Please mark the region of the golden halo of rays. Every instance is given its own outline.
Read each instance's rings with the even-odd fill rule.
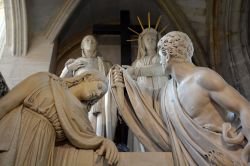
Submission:
[[[157,21],[154,29],[157,31],[158,27],[159,27],[162,16],[160,15],[157,19]],[[147,16],[148,22],[148,27],[150,30],[151,26],[151,16],[149,11],[147,15],[148,17]],[[138,23],[139,23],[142,30],[143,31],[145,29],[141,20],[139,16],[137,16]],[[165,26],[159,31],[160,34],[164,32],[169,26],[169,24]],[[136,31],[129,27],[127,28],[138,36],[140,35],[140,33]],[[133,42],[138,41],[138,38],[134,39],[125,40],[128,42]]]
[[[169,24],[165,26],[159,31],[160,34],[166,30],[169,26]]]
[[[148,28],[150,29],[151,24],[150,26],[151,23],[149,22],[151,21],[150,18],[150,12],[148,12]]]
[[[160,15],[157,20],[155,27],[155,30],[157,30],[160,23],[161,19],[162,16]]]
[[[141,27],[142,31],[144,30],[143,24],[142,23],[138,15],[137,18],[137,19]]]
[[[140,34],[131,28],[129,26],[128,29],[138,35]]]

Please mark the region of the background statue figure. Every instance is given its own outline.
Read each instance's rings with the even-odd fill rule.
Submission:
[[[148,92],[145,95],[145,99],[148,105],[153,109],[150,110],[158,114],[160,111],[160,103],[158,99],[159,95],[159,90],[166,84],[168,80],[167,76],[162,73],[160,61],[160,57],[157,53],[157,43],[160,37],[160,33],[158,33],[156,29],[150,27],[145,29],[139,34],[138,41],[138,50],[137,59],[133,62],[132,67],[126,66],[129,73],[136,81],[142,91],[142,95],[144,90]],[[143,147],[139,143],[137,139],[133,137],[129,137],[128,144],[129,148],[133,151],[145,151]],[[159,68],[160,72],[153,70],[144,70],[144,68],[150,68],[152,67]],[[136,106],[132,109],[137,109]]]
[[[107,90],[107,80],[104,75],[93,71],[84,73],[72,78],[62,79],[50,73],[38,73],[29,77],[13,88],[10,92],[0,99],[0,136],[0,165],[38,165],[40,166],[53,165],[54,160],[53,156],[55,147],[63,141],[69,142],[72,147],[88,150],[92,150],[92,153],[88,153],[91,158],[87,158],[83,155],[79,159],[90,161],[94,158],[94,154],[93,150],[97,150],[97,154],[102,155],[107,151],[109,155],[105,156],[109,163],[116,163],[118,159],[118,153],[114,143],[104,137],[96,136],[88,119],[88,113],[90,106],[96,102],[104,95]],[[61,157],[58,154],[57,158]]]
[[[133,98],[128,105],[126,100],[118,100],[119,109],[124,119],[143,144],[149,151],[172,151],[175,165],[245,165],[249,164],[250,148],[250,125],[249,121],[250,115],[250,103],[233,88],[224,81],[217,73],[206,67],[198,67],[193,64],[191,59],[193,55],[193,46],[191,40],[185,33],[174,31],[162,37],[158,43],[162,66],[166,75],[170,74],[171,79],[168,84],[161,89],[160,98],[161,99],[160,120],[155,118],[156,116],[147,113],[150,108],[148,108],[144,98],[139,89],[137,84],[131,80],[130,76],[126,70],[120,69],[122,73],[118,70],[114,70],[114,82],[120,83],[124,82],[125,88],[130,99],[133,95]],[[163,140],[159,139],[158,143],[154,141],[154,137],[148,131],[148,125],[155,127],[155,136],[159,135]],[[141,107],[137,106],[138,109],[143,109],[145,111],[131,111],[130,105],[138,105],[138,101],[143,103]],[[114,95],[123,89],[118,87],[113,89]],[[148,122],[143,124],[138,123],[138,119],[142,119]]]
[[[165,75],[158,75],[156,74],[152,76],[147,76],[147,73],[143,73],[143,70],[140,70],[141,68],[149,66],[160,66],[160,57],[157,53],[157,43],[160,38],[160,34],[153,28],[145,28],[140,34],[138,38],[138,48],[137,59],[133,62],[132,66],[136,69],[133,70],[135,70],[133,75],[137,77],[136,79],[137,79],[138,84],[142,85],[142,86],[154,89],[158,89],[162,87],[166,84],[167,78]]]
[[[76,76],[86,71],[93,69],[95,69],[99,71],[105,75],[107,75],[112,64],[108,61],[103,60],[101,56],[99,54],[97,50],[97,42],[93,35],[88,35],[83,38],[83,39],[81,43],[81,50],[82,56],[76,59],[69,59],[65,64],[65,66],[60,76],[61,77],[67,77]],[[105,106],[104,96],[103,98],[96,103],[91,109],[90,113],[89,114],[89,118],[93,127],[96,132],[97,135],[102,136],[107,136],[105,130],[106,132],[105,123],[106,125],[105,118],[105,110],[104,112]]]

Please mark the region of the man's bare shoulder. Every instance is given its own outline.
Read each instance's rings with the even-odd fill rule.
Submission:
[[[224,80],[219,74],[212,70],[206,67],[196,67],[194,74],[195,79],[196,81],[201,87],[206,89],[210,91],[218,91],[224,89],[227,85],[227,84]]]

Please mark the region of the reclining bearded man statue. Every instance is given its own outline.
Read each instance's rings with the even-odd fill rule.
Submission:
[[[136,102],[144,101],[145,93],[141,96],[141,90],[131,77],[133,69],[126,70],[116,67],[113,71],[114,86],[113,91],[114,96],[122,91],[121,84],[124,84],[125,89],[128,93],[128,98],[116,97],[120,112],[129,126],[134,129],[133,132],[143,144],[148,151],[172,151],[175,165],[245,165],[250,164],[250,107],[250,103],[233,88],[229,85],[215,72],[209,68],[196,66],[192,63],[193,47],[191,40],[185,33],[174,31],[167,34],[161,38],[158,44],[158,48],[165,75],[170,75],[171,79],[165,87],[161,89],[160,95],[161,107],[161,111],[156,115],[149,114],[147,110],[150,109],[145,102],[140,102],[145,104],[145,108]],[[151,141],[153,136],[148,132],[148,128],[142,125],[137,121],[147,121],[148,125],[154,126],[154,130],[155,138],[159,134],[162,138],[159,143]],[[138,109],[134,112],[131,111],[130,106],[137,106]],[[134,99],[132,101],[123,99]]]

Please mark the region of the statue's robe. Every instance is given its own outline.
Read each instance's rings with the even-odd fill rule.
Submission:
[[[117,89],[115,85],[111,82],[110,87],[114,87],[111,90],[119,108],[119,112],[133,133],[137,138],[144,146],[146,151],[170,151],[170,145],[169,138],[166,126],[162,120],[160,112],[155,109],[155,108],[160,106],[160,91],[154,91],[154,97],[148,94],[152,94],[152,90],[138,85],[130,76],[126,71],[121,68],[123,70],[123,74],[125,85],[125,90],[128,95],[124,96],[123,90],[123,87]],[[110,80],[114,80],[113,75],[110,75]],[[154,98],[154,106],[150,101]]]
[[[161,88],[165,85],[168,80],[169,79],[165,76],[139,76],[137,79],[137,83],[142,86],[150,88],[156,90]],[[152,66],[157,65],[161,65],[160,62],[160,56],[158,55],[155,55],[151,56],[145,56],[139,59],[138,59],[134,62],[133,62],[132,66],[136,68]]]
[[[89,161],[91,166],[93,164],[94,154],[93,150],[99,148],[105,138],[96,136],[89,120],[88,121],[87,107],[80,102],[77,98],[72,95],[68,89],[59,78],[48,73],[40,73],[32,76],[34,81],[32,92],[26,96],[22,103],[7,114],[0,120],[0,165],[9,165],[7,166],[16,165],[35,165],[40,166],[53,165],[55,145],[55,142],[66,141],[74,147],[88,150],[85,155],[78,156],[83,160]]]
[[[242,150],[242,146],[234,145],[228,145],[223,138],[222,133],[218,133],[204,128],[200,125],[194,120],[190,117],[182,105],[179,99],[177,91],[177,86],[176,82],[172,79],[169,83],[167,87],[162,90],[161,105],[162,109],[162,113],[164,121],[167,126],[171,142],[174,161],[176,165],[221,165],[242,165],[241,156]]]
[[[165,76],[138,76],[136,80],[137,80],[138,86],[146,88],[151,90],[146,93],[151,97],[149,97],[147,98],[147,102],[150,103],[155,111],[159,112],[159,106],[156,102],[155,104],[154,96],[158,94],[153,90],[158,90],[164,86],[168,80],[169,79]],[[154,55],[147,55],[138,59],[137,59],[133,62],[132,66],[138,70],[140,70],[140,68],[143,68],[151,66],[155,66],[160,65],[160,58],[158,54]],[[145,151],[145,150],[138,140],[131,134],[129,138],[128,136],[128,145],[131,150],[136,151]]]
[[[145,147],[147,151],[160,151],[164,152],[168,151],[172,151],[175,165],[180,165],[182,166],[189,165],[243,165],[241,157],[243,145],[229,145],[223,138],[222,133],[217,133],[204,128],[189,116],[180,103],[176,89],[176,83],[172,78],[159,92],[158,97],[154,98],[155,103],[160,102],[161,108],[159,112],[155,112],[152,105],[147,102],[147,98],[153,98],[147,95],[149,90],[141,87],[131,78],[127,71],[121,68],[122,69],[125,87],[120,86],[115,84],[111,85],[113,87],[112,92],[115,97],[119,107],[119,111],[123,118],[134,134]],[[127,96],[123,95],[126,90]]]

